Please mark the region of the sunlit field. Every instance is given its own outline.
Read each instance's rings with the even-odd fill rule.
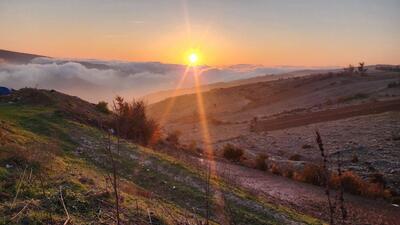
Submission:
[[[385,225],[399,225],[400,205],[400,31],[400,2],[393,0],[376,1],[342,0],[337,1],[315,0],[194,1],[190,0],[152,1],[100,1],[0,0],[0,81],[0,224],[49,224],[226,225],[305,224],[354,225],[358,224]]]

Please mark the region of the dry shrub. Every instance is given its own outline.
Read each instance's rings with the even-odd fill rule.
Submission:
[[[236,147],[231,144],[226,144],[223,148],[223,157],[229,160],[236,162],[240,161],[244,153],[244,151],[240,148]]]
[[[369,182],[364,180],[359,176],[355,173],[351,171],[345,171],[340,178],[337,174],[333,174],[330,178],[330,182],[329,182],[332,187],[337,188],[340,186],[340,182],[342,182],[342,186],[345,191],[353,194],[366,196],[369,197],[381,197],[388,198],[392,196],[389,190],[385,188],[385,182],[383,176],[380,174],[376,174],[372,175],[372,177]]]
[[[302,155],[296,154],[292,155],[289,157],[289,160],[296,161],[300,161],[302,157],[300,156]]]
[[[357,155],[355,154],[353,154],[351,161],[353,163],[357,163],[359,160]]]
[[[268,166],[266,162],[266,161],[268,158],[268,156],[264,154],[259,154],[256,159],[255,162],[255,168],[263,171],[267,170]]]
[[[283,176],[290,178],[294,178],[295,174],[296,173],[292,170],[290,169],[286,169],[288,170],[283,171]]]
[[[322,166],[311,164],[307,164],[302,171],[295,176],[296,178],[297,179],[304,182],[309,183],[316,185],[324,185],[326,181],[326,180]]]
[[[281,175],[281,172],[278,166],[274,163],[275,164],[272,164],[271,168],[271,172],[276,175]]]
[[[340,178],[338,175],[334,174],[331,176],[330,181],[331,186],[336,187],[334,188],[339,187],[341,181],[341,183],[344,190],[345,191],[353,194],[357,194],[359,195],[362,193],[366,186],[364,181],[356,174],[351,171],[345,171]]]
[[[167,135],[166,140],[169,143],[175,146],[179,145],[179,139],[181,135],[181,132],[178,130],[176,130],[172,132]]]

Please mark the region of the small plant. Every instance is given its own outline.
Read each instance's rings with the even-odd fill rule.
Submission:
[[[357,68],[358,72],[362,75],[365,75],[367,70],[364,66],[366,64],[364,62],[360,62],[358,67]]]
[[[181,132],[178,130],[176,130],[172,132],[167,135],[166,140],[169,143],[175,146],[178,146],[179,144],[179,139],[181,135]]]
[[[400,87],[400,81],[398,82],[390,82],[387,86],[387,88],[395,88]]]
[[[344,70],[346,73],[353,74],[355,70],[355,68],[352,64],[348,64],[350,65],[346,68],[344,68]]]
[[[99,101],[97,105],[96,103],[96,110],[103,113],[108,114],[110,113],[110,111],[108,107],[108,103],[104,101],[100,101],[100,103]]]
[[[357,155],[355,154],[353,154],[351,161],[353,163],[357,163],[359,160]]]
[[[282,174],[279,168],[276,164],[272,164],[271,168],[271,172],[276,175],[281,175]]]
[[[240,161],[244,153],[245,152],[241,149],[232,145],[233,144],[226,144],[223,148],[223,157],[229,160],[236,162]]]
[[[264,154],[259,154],[256,159],[255,162],[255,167],[260,170],[265,171],[267,170],[268,166],[266,162],[266,161],[268,158],[268,156]]]
[[[308,144],[304,144],[302,147],[303,149],[307,149],[312,148],[312,145]]]
[[[320,166],[313,164],[306,164],[302,172],[297,175],[298,179],[304,182],[312,184],[321,186],[325,184],[326,180],[324,173],[324,169]]]
[[[300,161],[302,157],[300,156],[302,155],[296,154],[292,155],[289,157],[289,160],[296,161]]]

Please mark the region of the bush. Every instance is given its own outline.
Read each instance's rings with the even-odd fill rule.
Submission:
[[[357,155],[355,154],[353,154],[351,161],[353,163],[357,163],[359,160]]]
[[[256,159],[255,162],[255,168],[260,170],[265,171],[267,170],[268,166],[266,162],[266,161],[268,158],[268,156],[264,154],[259,154]]]
[[[147,117],[146,110],[146,104],[142,101],[138,101],[134,100],[130,103],[124,101],[122,97],[117,96],[114,101],[114,111],[116,116],[115,123],[115,129],[120,137],[127,139],[133,140],[135,142],[145,145],[156,143],[160,135],[159,131],[159,127],[158,123],[154,120]]]
[[[386,181],[384,177],[383,178],[383,174],[379,173],[375,173],[370,175],[369,182],[372,183],[380,185],[383,187],[386,187],[387,182]]]
[[[341,180],[344,191],[354,194],[361,194],[363,190],[365,187],[364,181],[356,174],[350,171],[345,171],[342,175]]]
[[[276,175],[282,175],[282,173],[278,166],[274,163],[273,165],[272,163],[271,169],[271,173],[275,174]]]
[[[110,111],[108,107],[108,103],[104,101],[100,101],[100,103],[99,101],[97,105],[96,103],[96,110],[103,113],[108,114],[110,113]]]
[[[289,160],[296,161],[300,161],[302,157],[302,156],[298,154],[295,154],[291,156],[290,155]]]
[[[236,162],[240,161],[244,153],[245,152],[241,149],[236,147],[231,144],[228,144],[223,147],[223,157],[229,160]]]
[[[298,179],[304,182],[316,185],[320,185],[321,186],[325,184],[326,180],[323,168],[322,167],[322,166],[311,164],[306,164],[302,172],[298,174],[297,179]]]
[[[181,132],[178,130],[176,130],[172,132],[167,135],[166,140],[166,141],[175,146],[179,145],[179,139],[181,135]]]
[[[392,82],[387,85],[387,88],[393,88],[400,87],[400,81],[398,82]]]

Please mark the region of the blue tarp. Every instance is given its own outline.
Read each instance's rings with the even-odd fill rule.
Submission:
[[[9,88],[0,86],[0,95],[7,95],[11,94],[11,90]]]

